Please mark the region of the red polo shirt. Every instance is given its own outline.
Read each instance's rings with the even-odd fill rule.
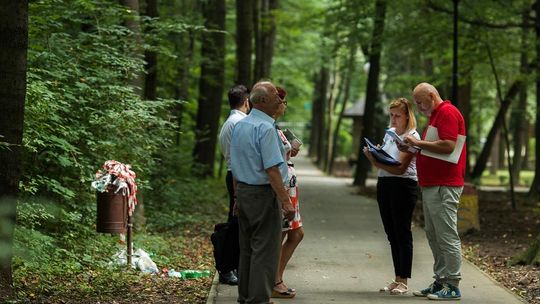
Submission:
[[[464,146],[461,155],[457,164],[455,164],[423,155],[419,153],[417,155],[417,171],[419,184],[421,187],[438,186],[463,186],[466,166],[466,146]],[[456,107],[446,100],[433,110],[428,124],[438,129],[439,139],[456,141],[458,135],[466,135],[464,118]],[[427,126],[422,136],[424,140]]]

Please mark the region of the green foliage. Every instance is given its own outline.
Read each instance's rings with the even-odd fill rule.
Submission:
[[[159,267],[208,267],[200,252],[195,255],[200,259],[191,260],[185,256],[186,247],[201,241],[190,238],[188,230],[208,235],[213,223],[224,221],[227,211],[226,191],[222,180],[201,180],[195,178],[191,152],[193,144],[200,63],[200,34],[205,31],[198,1],[161,0],[159,18],[140,17],[141,33],[133,33],[123,24],[131,12],[113,0],[30,0],[29,24],[28,76],[23,159],[25,169],[20,186],[24,196],[18,206],[14,266],[15,284],[19,302],[61,302],[71,298],[75,302],[115,302],[117,294],[133,292],[134,285],[145,279],[136,272],[110,265],[111,256],[118,251],[117,238],[95,233],[95,198],[89,186],[95,172],[106,160],[113,159],[133,165],[144,198],[147,232],[135,234],[135,247],[147,250]],[[373,26],[374,1],[336,0],[313,1],[303,0],[282,0],[276,13],[277,31],[272,70],[272,81],[287,88],[289,107],[281,121],[303,124],[309,121],[313,91],[313,75],[323,66],[328,67],[336,84],[332,93],[335,97],[349,65],[347,60],[350,48],[358,48],[354,58],[356,68],[351,81],[349,106],[364,95],[366,74],[363,68],[367,58]],[[388,8],[383,48],[380,88],[383,100],[403,96],[409,98],[413,84],[422,81],[432,81],[445,98],[449,98],[452,54],[452,30],[451,1],[394,1]],[[519,76],[519,53],[526,49],[530,59],[534,56],[533,47],[522,48],[520,27],[494,28],[473,25],[462,20],[479,20],[486,23],[519,24],[522,10],[532,1],[513,1],[504,5],[492,1],[480,0],[460,3],[460,66],[461,84],[471,80],[472,98],[469,153],[473,156],[478,153],[498,107],[493,77],[486,55],[486,44],[491,45],[504,92]],[[144,72],[143,51],[158,52],[158,101],[141,100],[138,80]],[[352,150],[351,120],[345,120],[339,133],[337,156],[348,156],[358,152]],[[234,83],[235,50],[234,34],[226,35],[226,87]],[[228,1],[227,32],[234,33],[234,1]],[[384,126],[388,120],[382,103],[377,105],[377,125]],[[502,184],[507,172],[491,178],[483,176],[482,183]],[[534,119],[534,99],[530,97],[527,118]],[[532,173],[522,172],[521,185],[532,182]],[[534,160],[534,139],[530,139],[529,161]],[[0,135],[0,149],[10,149]],[[427,123],[424,115],[418,115],[420,125]],[[223,101],[223,117],[228,113],[228,105]],[[534,87],[530,86],[530,96],[534,95]],[[525,80],[534,81],[534,74]],[[182,119],[181,127],[175,126]]]
[[[120,25],[125,10],[117,5],[111,5],[110,1],[40,1],[30,5],[30,46],[28,58],[28,82],[24,141],[26,170],[21,188],[31,194],[48,193],[69,202],[76,198],[88,198],[89,183],[93,178],[93,174],[105,160],[112,159],[131,164],[135,172],[144,179],[150,172],[155,164],[153,153],[164,147],[170,142],[172,126],[169,122],[168,109],[175,103],[170,100],[142,101],[133,86],[127,85],[143,71],[143,61],[135,51],[136,47],[128,29]],[[83,29],[74,31],[74,27]]]
[[[148,232],[134,234],[135,248],[142,248],[150,254],[159,267],[175,267],[196,268],[202,264],[191,265],[181,249],[186,241],[181,234],[183,227],[203,226],[223,215],[225,190],[222,181],[191,181],[190,174],[190,134],[185,134],[183,152],[177,155],[168,155],[178,152],[170,147],[175,133],[171,109],[179,104],[173,99],[142,100],[135,80],[145,71],[141,51],[145,49],[157,51],[163,58],[176,59],[175,46],[164,40],[189,32],[198,33],[203,27],[171,19],[162,20],[142,18],[145,45],[138,45],[133,33],[122,24],[129,13],[116,2],[108,0],[31,1],[29,11],[29,29],[28,74],[23,160],[25,169],[21,183],[23,196],[18,205],[15,235],[13,268],[17,302],[93,302],[98,301],[111,302],[119,296],[130,294],[134,285],[141,280],[139,273],[111,264],[111,257],[119,250],[116,237],[95,233],[96,206],[94,193],[89,189],[94,173],[108,158],[131,164],[138,177],[139,190],[146,193]],[[169,71],[178,68],[169,62]],[[9,148],[0,142],[0,149]],[[174,94],[160,94],[170,97]]]
[[[52,302],[69,299],[75,303],[100,300],[109,302],[118,297],[129,294],[134,285],[139,284],[141,276],[138,270],[126,271],[125,266],[116,266],[112,258],[113,254],[126,247],[117,245],[118,237],[94,232],[96,215],[95,203],[79,204],[76,209],[68,210],[55,203],[44,200],[21,201],[18,210],[18,220],[15,236],[14,278],[17,295],[17,302]],[[226,212],[226,191],[222,180],[205,180],[193,181],[187,178],[173,179],[174,174],[188,170],[188,166],[181,163],[177,165],[169,167],[161,172],[163,178],[156,181],[156,189],[149,192],[145,198],[148,227],[148,233],[134,233],[134,247],[147,251],[160,270],[164,267],[179,269],[212,269],[212,265],[207,262],[210,255],[203,260],[193,260],[185,256],[186,247],[197,247],[201,241],[183,235],[191,230],[203,232],[207,237],[213,223],[225,220]],[[172,157],[170,161],[177,160],[181,157]]]
[[[352,140],[353,142],[352,134],[346,130],[352,127],[347,125],[346,123],[342,128],[340,128],[338,143],[338,147],[337,156],[343,156],[348,157],[353,154],[357,154],[357,151],[352,151]]]
[[[148,215],[149,219],[148,227],[153,230],[162,231],[203,222],[208,224],[206,228],[212,227],[212,223],[224,221],[226,217],[216,218],[215,214],[226,215],[228,211],[228,206],[226,196],[226,190],[223,180],[203,180],[192,175],[193,163],[188,161],[190,149],[172,149],[163,155],[161,165],[162,171],[152,177],[152,190],[145,193],[145,211]]]

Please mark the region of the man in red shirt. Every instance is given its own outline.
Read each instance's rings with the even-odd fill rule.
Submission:
[[[457,230],[457,215],[459,200],[463,189],[466,160],[466,145],[459,145],[459,139],[464,140],[466,133],[464,120],[459,110],[448,101],[443,101],[435,87],[428,83],[419,83],[413,91],[413,97],[419,111],[429,117],[429,126],[423,132],[422,140],[418,140],[412,136],[407,136],[406,139],[409,144],[420,147],[423,151],[417,155],[417,171],[419,184],[422,190],[423,209],[425,221],[425,232],[434,257],[434,264],[433,268],[435,281],[428,287],[422,290],[413,292],[415,296],[427,297],[432,300],[457,300],[462,297],[458,287],[461,276],[461,242]],[[437,136],[426,139],[426,130],[435,128]],[[458,154],[457,163],[450,162],[447,156],[454,152]],[[426,151],[430,156],[424,155]]]

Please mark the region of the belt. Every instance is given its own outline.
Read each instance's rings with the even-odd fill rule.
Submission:
[[[239,184],[252,187],[271,187],[271,184],[262,184],[258,185],[250,184],[242,182],[238,182],[238,184]]]

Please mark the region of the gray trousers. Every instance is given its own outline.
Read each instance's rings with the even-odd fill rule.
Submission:
[[[268,303],[273,289],[280,251],[282,211],[275,194],[270,186],[255,186],[239,183],[237,189],[237,194],[240,255],[239,266],[238,303],[252,304]]]
[[[463,187],[434,186],[430,187],[422,187],[422,193],[423,209],[425,220],[425,231],[434,259],[434,278],[440,283],[448,283],[454,286],[458,287],[461,276],[461,243],[457,229],[457,215],[459,200]]]

